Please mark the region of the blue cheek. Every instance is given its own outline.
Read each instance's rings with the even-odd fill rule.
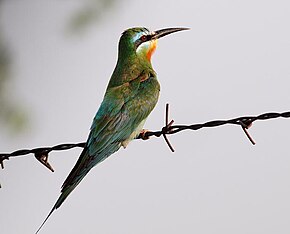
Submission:
[[[137,32],[133,38],[132,39],[133,44],[134,43],[144,34],[141,32],[138,33]]]

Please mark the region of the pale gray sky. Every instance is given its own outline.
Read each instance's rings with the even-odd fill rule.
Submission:
[[[101,101],[108,81],[116,61],[118,39],[124,29],[134,26],[145,26],[152,30],[177,26],[191,27],[190,31],[177,33],[161,39],[153,59],[153,64],[161,83],[161,95],[158,105],[146,123],[146,128],[156,130],[163,126],[165,102],[171,103],[171,115],[177,124],[188,124],[247,115],[255,115],[270,111],[284,112],[289,110],[290,62],[290,1],[267,1],[257,0],[187,1],[125,1],[109,12],[96,24],[91,25],[82,36],[70,36],[64,33],[69,20],[81,5],[79,1],[23,1],[3,1],[1,12],[1,29],[13,54],[14,64],[11,98],[21,103],[29,115],[31,123],[25,133],[17,137],[9,135],[6,130],[0,131],[0,152],[8,152],[18,149],[54,145],[59,143],[84,141],[88,134],[92,119]],[[93,170],[54,214],[42,229],[41,233],[59,233],[146,234],[150,233],[247,234],[290,233],[290,166],[289,143],[290,120],[279,119],[255,123],[249,131],[258,144],[253,147],[239,127],[227,126],[177,134],[169,138],[177,151],[173,155],[161,139],[132,142],[126,150],[122,149]],[[61,185],[79,156],[80,149],[50,154],[50,161],[57,172],[51,173],[30,156],[10,160],[5,163],[5,170],[1,171],[1,190],[0,229],[3,234],[34,233],[49,212],[59,195]]]

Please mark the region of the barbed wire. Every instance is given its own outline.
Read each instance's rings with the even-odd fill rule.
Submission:
[[[227,120],[215,120],[207,122],[201,124],[183,125],[173,125],[174,121],[173,120],[169,121],[169,104],[166,104],[165,119],[165,126],[161,130],[157,131],[146,131],[141,133],[136,139],[141,139],[146,140],[153,136],[158,137],[162,136],[172,152],[174,152],[174,149],[170,143],[167,135],[175,134],[182,131],[189,130],[198,130],[202,128],[216,127],[228,124],[237,125],[241,126],[241,127],[250,141],[254,146],[255,142],[250,135],[247,130],[251,126],[254,121],[261,120],[267,120],[281,117],[284,118],[290,118],[290,111],[281,113],[272,112],[266,113],[256,116],[247,116],[235,118]],[[9,153],[0,153],[0,160],[1,168],[4,169],[4,160],[8,160],[12,157],[22,156],[30,154],[34,154],[35,158],[46,167],[54,173],[54,170],[48,161],[48,156],[50,152],[55,151],[61,151],[70,149],[78,147],[83,149],[86,145],[86,142],[81,142],[79,143],[70,143],[60,144],[50,147],[42,147],[31,149],[23,149],[19,150]]]

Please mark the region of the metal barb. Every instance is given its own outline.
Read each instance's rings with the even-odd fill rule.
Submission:
[[[7,155],[3,155],[1,156],[0,157],[0,161],[1,169],[4,169],[4,160],[9,160],[9,156]]]
[[[47,151],[41,151],[43,152],[39,152],[35,153],[35,158],[42,164],[51,171],[54,172],[54,170],[48,161],[48,156],[49,152]]]
[[[244,132],[252,144],[255,145],[256,144],[254,140],[252,138],[247,130],[248,129],[242,126],[242,128]]]
[[[252,144],[254,145],[256,144],[252,137],[250,135],[248,131],[246,130],[249,129],[252,125],[252,121],[246,121],[248,122],[244,121],[241,120],[239,121],[242,128],[244,132]]]
[[[232,124],[241,126],[246,135],[254,146],[255,142],[250,135],[247,130],[251,125],[254,121],[261,120],[268,120],[276,118],[290,118],[290,111],[281,113],[275,113],[271,112],[262,114],[257,116],[252,116],[240,117],[232,119],[226,120],[215,120],[200,124],[184,125],[173,125],[173,120],[169,122],[169,104],[166,104],[165,122],[165,126],[161,130],[157,131],[149,131],[145,132],[144,136],[147,137],[153,136],[158,137],[163,136],[167,144],[172,152],[175,152],[166,135],[177,133],[186,130],[198,130],[204,128],[215,127],[228,124]],[[2,169],[4,169],[4,160],[9,160],[10,157],[14,157],[21,156],[29,154],[34,154],[38,161],[39,161],[50,170],[54,171],[48,161],[48,153],[52,151],[56,151],[67,150],[73,148],[79,147],[83,148],[86,146],[86,142],[79,143],[71,143],[61,144],[51,147],[38,148],[30,149],[23,149],[15,151],[11,153],[0,153],[0,164]],[[136,139],[142,139],[141,133]]]
[[[162,135],[165,141],[172,152],[176,152],[175,151],[168,138],[166,134],[169,134],[171,130],[170,128],[174,122],[174,120],[171,120],[170,123],[168,123],[169,119],[169,105],[167,102],[166,106],[165,119],[165,125],[162,129]]]

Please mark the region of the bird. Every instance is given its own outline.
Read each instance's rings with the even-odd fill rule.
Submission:
[[[120,38],[118,48],[118,56],[117,63],[107,86],[103,100],[94,118],[91,126],[89,135],[84,148],[79,157],[75,165],[65,180],[61,188],[61,194],[43,222],[36,232],[37,234],[54,211],[59,208],[66,199],[92,168],[120,149],[122,147],[126,148],[130,141],[140,135],[145,136],[146,131],[143,126],[147,118],[156,105],[159,97],[160,89],[160,85],[157,79],[157,73],[152,69],[151,58],[156,48],[158,39],[173,33],[190,29],[185,27],[166,28],[154,31],[150,31],[144,27],[136,27],[127,29],[123,32]]]

